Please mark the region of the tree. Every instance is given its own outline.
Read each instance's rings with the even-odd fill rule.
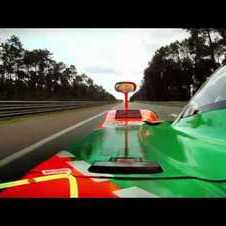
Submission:
[[[3,43],[0,44],[0,95],[1,99],[20,99],[18,100],[27,99],[32,100],[55,99],[59,99],[63,100],[68,99],[77,99],[114,100],[115,98],[104,90],[103,87],[97,86],[91,78],[84,74],[78,74],[76,67],[73,65],[67,66],[62,62],[53,61],[52,54],[46,49],[40,49],[28,50],[24,49],[18,37],[12,36]]]
[[[185,30],[189,31],[190,37],[180,42],[176,41],[166,46],[159,48],[155,53],[144,72],[144,76],[143,83],[140,90],[130,98],[134,100],[138,98],[140,99],[153,100],[187,100],[190,96],[189,91],[191,83],[197,90],[203,82],[207,79],[211,73],[222,64],[226,63],[226,34],[225,30],[219,29],[198,29],[190,28]]]
[[[5,87],[7,87],[6,88],[3,94],[4,95],[8,97],[15,92],[17,94],[18,90],[13,88],[15,81],[16,81],[18,88],[21,84],[19,80],[21,80],[21,73],[20,68],[22,64],[22,60],[24,51],[22,45],[22,44],[19,39],[15,36],[11,36],[10,38],[6,40],[6,42],[1,44],[1,53],[0,55],[2,63],[1,68],[1,85]]]

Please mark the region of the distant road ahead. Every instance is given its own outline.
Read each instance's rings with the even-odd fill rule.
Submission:
[[[9,180],[16,179],[37,164],[47,159],[59,151],[67,149],[70,144],[85,137],[87,135],[94,130],[103,119],[103,112],[112,109],[122,108],[123,104],[113,104],[96,107],[92,107],[61,112],[44,114],[42,115],[28,116],[17,119],[8,120],[0,122],[0,132],[1,136],[0,143],[0,180]],[[180,112],[185,103],[181,103],[175,104],[174,102],[170,103],[148,102],[134,102],[130,104],[130,108],[135,109],[147,109],[155,111],[159,115],[162,120],[174,120],[176,115]],[[69,130],[66,128],[70,127]]]

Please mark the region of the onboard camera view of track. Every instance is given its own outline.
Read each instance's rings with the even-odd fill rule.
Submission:
[[[103,113],[109,110],[123,108],[123,104],[117,104],[111,104],[95,107],[90,107],[79,109],[71,110],[28,116],[24,116],[0,121],[0,131],[1,137],[0,144],[1,148],[0,157],[0,181],[13,180],[17,179],[23,175],[28,170],[37,164],[47,159],[56,153],[62,150],[66,150],[71,143],[72,142],[83,138],[95,129],[103,120]],[[182,109],[187,102],[147,102],[130,102],[130,109],[145,109],[157,112],[161,120],[174,120],[177,115]]]

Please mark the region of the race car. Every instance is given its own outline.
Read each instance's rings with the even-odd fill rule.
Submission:
[[[36,166],[24,175],[20,180],[0,183],[0,198],[114,198],[133,197],[137,198],[172,197],[226,197],[226,125],[225,121],[226,115],[226,65],[216,71],[191,99],[178,116],[174,122],[162,121],[156,113],[143,109],[129,109],[128,102],[128,93],[136,90],[136,84],[131,82],[120,82],[115,85],[115,89],[124,94],[124,109],[112,110],[107,112],[101,125],[84,139],[74,142],[68,150],[61,151],[49,159]]]

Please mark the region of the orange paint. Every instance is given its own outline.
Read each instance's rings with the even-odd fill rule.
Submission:
[[[97,182],[92,180],[92,178],[88,177],[75,168],[69,165],[68,162],[71,158],[54,156],[46,161],[40,164],[27,173],[22,179],[31,179],[35,177],[42,176],[42,171],[44,170],[53,169],[68,168],[72,170],[72,175],[76,177],[78,185],[78,190],[79,198],[112,198],[117,196],[113,194],[113,191],[117,190],[120,188],[114,184],[110,181]],[[14,197],[23,198],[69,198],[70,196],[69,189],[69,185],[68,181],[64,179],[59,179],[61,180],[47,181],[39,183],[33,183],[14,187],[3,190],[0,194],[0,198],[16,198]]]

